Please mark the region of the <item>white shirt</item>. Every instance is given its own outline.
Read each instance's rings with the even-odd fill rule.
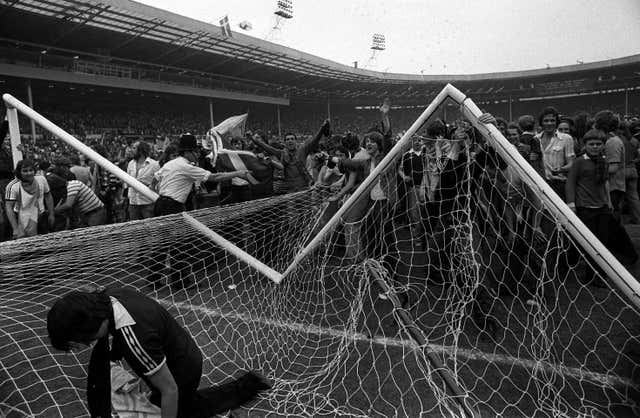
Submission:
[[[155,173],[155,177],[159,182],[159,195],[171,198],[181,203],[185,203],[193,185],[198,182],[202,182],[206,181],[212,173],[200,167],[194,165],[185,158],[181,156],[168,162]]]
[[[371,158],[366,149],[361,147],[358,152],[354,155],[352,159],[355,160],[366,160]]]
[[[373,200],[385,200],[386,198],[385,194],[381,186],[381,180],[378,180],[370,192],[370,198]],[[372,158],[370,164],[370,172],[374,171],[375,166],[375,162]]]
[[[127,173],[148,187],[151,183],[155,174],[160,168],[157,161],[148,157],[147,157],[140,167],[135,159],[130,160],[127,167]],[[129,188],[128,194],[130,205],[143,205],[152,204],[153,201],[132,188]],[[125,182],[125,187],[129,187],[128,186]]]

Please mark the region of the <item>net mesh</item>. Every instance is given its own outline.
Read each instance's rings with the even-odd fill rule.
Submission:
[[[639,312],[581,250],[548,209],[533,186],[522,182],[476,131],[457,144],[428,137],[422,128],[437,118],[462,125],[458,104],[443,103],[418,131],[425,147],[414,185],[397,178],[408,162],[411,140],[373,183],[380,190],[364,193],[323,241],[278,285],[208,239],[180,215],[60,233],[0,244],[0,411],[11,416],[87,416],[85,382],[89,351],[61,353],[50,348],[46,334],[46,313],[55,300],[72,289],[127,285],[142,291],[165,306],[194,337],[204,356],[202,386],[217,384],[245,369],[257,369],[274,381],[274,387],[242,411],[251,416],[460,416],[473,409],[483,416],[637,416]],[[225,207],[189,212],[191,216],[278,272],[283,272],[337,208],[327,189],[313,190]]]

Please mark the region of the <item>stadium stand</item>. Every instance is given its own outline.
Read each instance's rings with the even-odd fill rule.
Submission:
[[[58,213],[53,226],[40,221],[34,238],[3,223],[0,228],[0,416],[81,416],[88,413],[84,403],[89,350],[74,352],[68,357],[52,350],[47,339],[46,312],[62,293],[79,288],[132,286],[155,299],[194,337],[205,357],[202,384],[217,384],[234,375],[237,369],[259,369],[275,381],[273,389],[244,411],[253,416],[638,416],[640,347],[638,344],[638,283],[625,268],[637,274],[628,223],[640,223],[637,170],[640,137],[640,54],[606,61],[507,73],[444,76],[384,73],[351,67],[235,32],[225,36],[219,27],[127,0],[17,0],[3,3],[0,10],[0,90],[30,105],[48,119],[142,182],[147,156],[160,165],[172,160],[181,144],[184,156],[202,168],[184,203],[190,214],[129,220],[132,207],[147,203],[102,166],[89,161],[72,146],[26,118],[19,118],[23,156],[36,162],[34,174],[45,176],[56,206],[67,194],[85,198],[74,210]],[[561,198],[550,197],[550,189],[569,169],[550,175],[535,162],[545,151],[539,141],[570,140],[537,122],[528,137],[509,123],[553,105],[570,121],[572,140],[565,156],[585,155],[584,128],[605,108],[613,112],[600,116],[600,126],[618,124],[609,135],[619,137],[622,146],[607,144],[610,159],[624,148],[628,175],[626,203],[602,215],[612,233],[581,225]],[[30,186],[13,179],[10,140],[0,137],[0,184],[12,206]],[[210,128],[232,116],[248,113],[246,128],[220,139],[241,152],[208,158],[217,150]],[[97,201],[104,202],[108,224],[85,230],[91,211],[79,209]],[[246,174],[228,181],[208,182],[205,173],[248,169],[259,178],[260,188]],[[463,93],[484,111],[503,119],[482,123],[461,97]],[[184,145],[187,131],[198,138],[197,153]],[[442,100],[442,90],[450,82],[459,92]],[[333,217],[354,194],[352,210]],[[88,173],[86,190],[72,180]],[[367,164],[342,159],[367,154]],[[293,189],[294,183],[314,184],[314,188]],[[353,192],[364,180],[372,189]],[[587,224],[583,208],[576,213]]]

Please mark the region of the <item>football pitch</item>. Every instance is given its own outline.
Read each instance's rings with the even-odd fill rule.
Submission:
[[[321,282],[295,280],[277,285],[238,262],[231,267],[208,266],[192,287],[176,291],[166,287],[155,290],[141,278],[141,271],[104,270],[99,281],[72,280],[29,282],[28,277],[2,276],[0,319],[1,331],[0,412],[7,416],[85,416],[85,382],[89,351],[70,354],[52,352],[46,336],[46,313],[54,297],[90,283],[105,286],[115,276],[118,284],[130,284],[151,295],[180,319],[197,341],[205,357],[203,384],[217,384],[245,369],[256,369],[273,379],[274,388],[248,407],[233,411],[233,416],[304,416],[313,410],[313,416],[442,416],[434,386],[445,391],[442,380],[425,359],[425,350],[439,355],[450,370],[456,370],[460,386],[468,390],[482,416],[526,417],[551,415],[551,409],[540,411],[540,404],[553,405],[552,400],[558,395],[575,408],[585,403],[591,406],[587,416],[635,416],[629,401],[619,394],[637,392],[638,346],[629,346],[629,332],[638,335],[639,327],[630,309],[620,313],[619,300],[610,296],[610,290],[583,286],[569,276],[556,296],[557,305],[545,320],[553,323],[552,345],[540,343],[530,306],[517,298],[496,298],[493,314],[499,329],[489,330],[466,320],[454,347],[446,303],[451,284],[425,282],[425,271],[406,271],[414,302],[408,314],[429,343],[421,347],[411,338],[389,299],[381,296],[382,289],[368,279],[363,267],[325,264]],[[640,242],[640,227],[628,228],[637,247]],[[540,353],[531,350],[549,348],[556,350],[545,354],[549,362],[539,362]],[[400,265],[412,267],[426,264],[414,257]],[[60,252],[48,255],[47,263],[64,258]],[[619,352],[626,352],[627,363],[620,361]],[[561,365],[551,361],[561,357]]]

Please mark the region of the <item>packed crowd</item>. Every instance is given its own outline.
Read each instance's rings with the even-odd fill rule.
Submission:
[[[0,135],[5,143],[0,155],[0,186],[3,190],[2,238],[15,239],[53,231],[140,219],[197,208],[202,194],[216,194],[220,203],[233,203],[303,190],[311,186],[332,190],[327,219],[386,154],[394,143],[389,116],[389,103],[384,103],[378,120],[364,135],[348,132],[339,135],[327,120],[314,135],[301,137],[289,132],[281,139],[263,131],[247,131],[244,137],[225,138],[226,147],[247,152],[254,158],[247,165],[251,171],[237,171],[214,158],[206,145],[188,133],[175,140],[150,141],[115,136],[87,139],[88,145],[142,183],[156,191],[161,197],[155,203],[82,155],[54,142],[41,142],[23,148],[24,158],[14,169],[6,144],[6,122]],[[621,230],[611,228],[611,219],[620,224],[624,210],[630,223],[640,223],[640,200],[638,196],[638,173],[640,120],[623,120],[611,111],[600,111],[594,116],[584,113],[570,117],[562,116],[552,107],[547,107],[536,117],[524,115],[511,122],[484,114],[485,122],[493,123],[530,165],[605,244],[615,242],[610,238]],[[388,170],[357,208],[349,212],[350,221],[360,220],[366,213],[388,212],[392,200],[395,212],[408,214],[402,222],[412,225],[418,243],[424,245],[431,219],[439,218],[461,193],[457,186],[464,174],[459,170],[470,159],[485,172],[489,166],[500,174],[492,177],[493,186],[499,185],[505,203],[491,202],[494,206],[501,206],[505,237],[512,240],[522,205],[535,206],[540,203],[508,164],[489,162],[499,160],[494,151],[492,158],[486,158],[490,147],[473,139],[478,137],[468,123],[461,121],[451,124],[435,119],[413,138],[412,149],[401,157],[396,170]],[[371,241],[362,237],[357,223],[348,223],[344,232],[348,259],[362,257],[360,242]],[[536,233],[546,234],[540,215],[529,220]],[[372,225],[373,234],[379,225]]]

